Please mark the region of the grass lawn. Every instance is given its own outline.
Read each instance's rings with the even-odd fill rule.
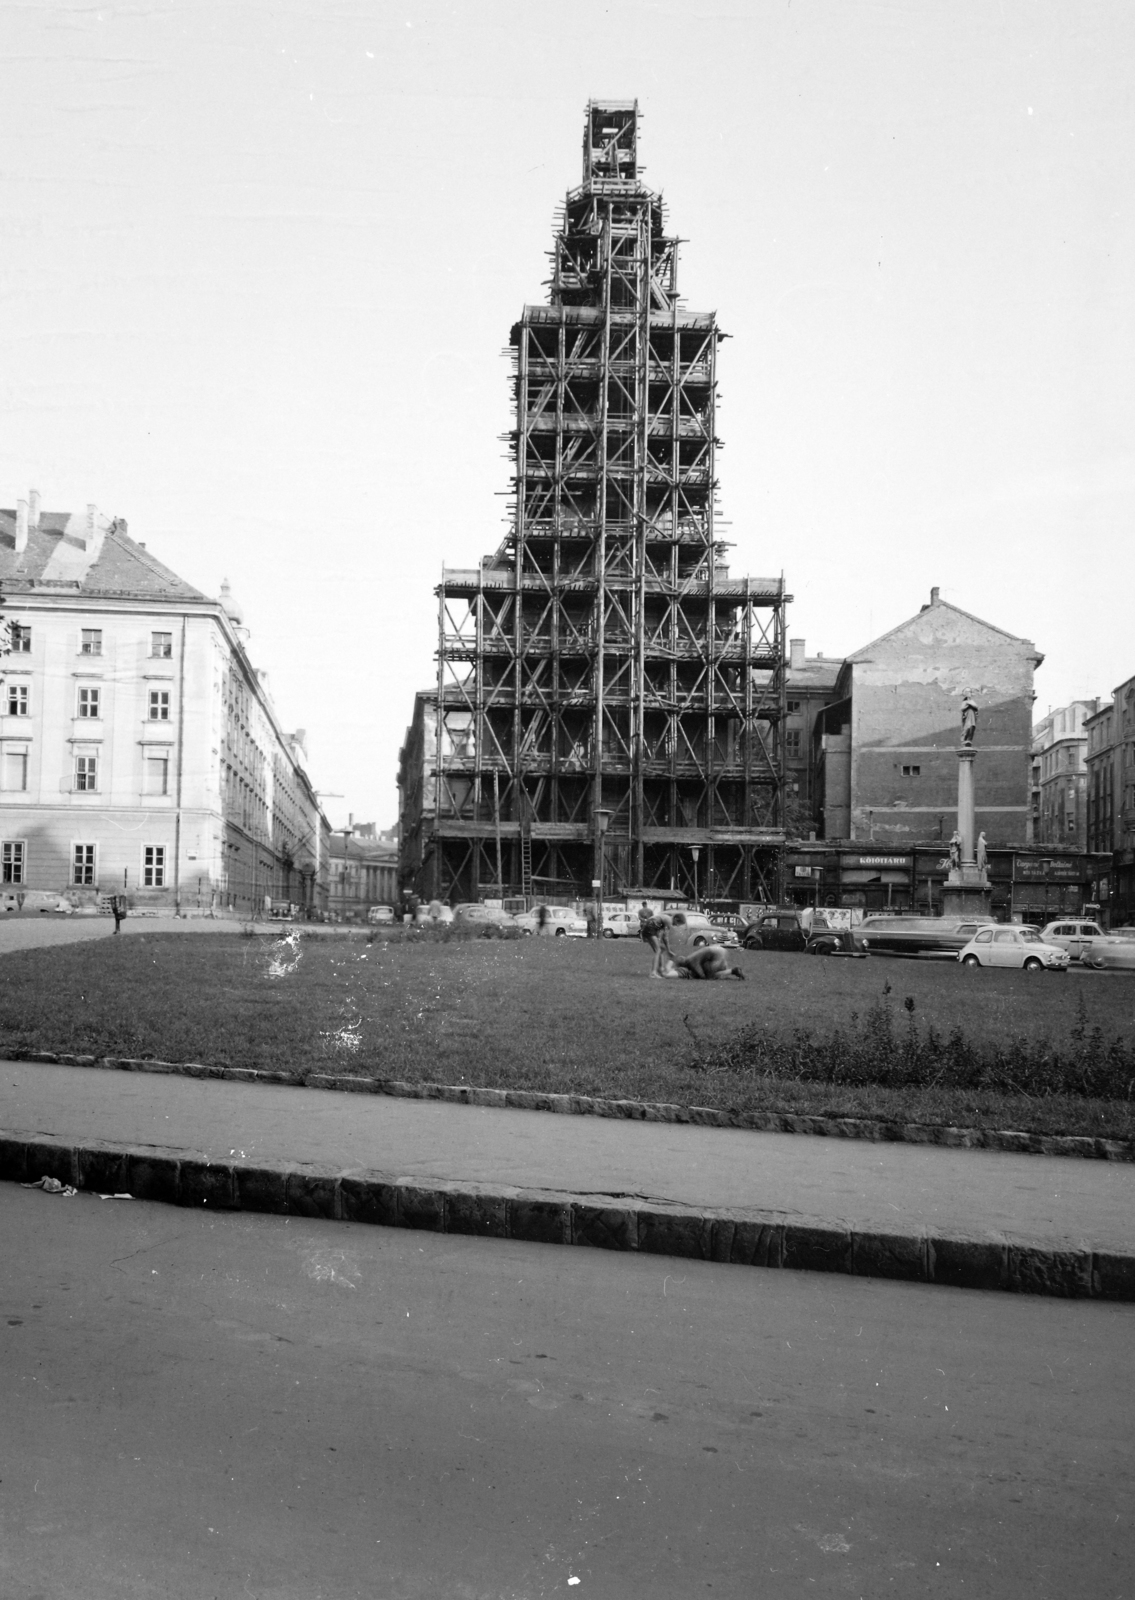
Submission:
[[[0,1045],[12,1052],[47,1050],[438,1082],[533,1089],[701,1105],[1135,1137],[1130,1095],[1104,1100],[1073,1094],[1028,1095],[968,1089],[817,1082],[739,1067],[730,1049],[744,1032],[776,1051],[803,1026],[820,1036],[844,1029],[882,1003],[894,1011],[896,1032],[909,1024],[908,997],[916,1018],[945,1034],[959,1027],[976,1047],[1068,1046],[1082,994],[1089,1022],[1106,1040],[1129,1039],[1135,982],[1121,974],[976,972],[946,963],[875,958],[856,962],[759,952],[737,954],[748,983],[695,984],[651,981],[648,955],[638,941],[419,941],[310,938],[293,947],[265,937],[154,935],[11,953],[0,959]]]

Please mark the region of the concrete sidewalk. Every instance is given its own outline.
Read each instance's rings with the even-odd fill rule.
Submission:
[[[285,1212],[474,1233],[1024,1291],[1135,1299],[1135,1165],[1122,1163],[561,1115],[140,1072],[120,1072],[38,1063],[0,1062],[0,1176],[28,1182],[46,1174],[82,1186],[192,1204]]]

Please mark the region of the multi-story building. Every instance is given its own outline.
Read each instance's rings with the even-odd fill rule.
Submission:
[[[1088,740],[1084,722],[1098,711],[1099,699],[1078,700],[1050,712],[1033,729],[1032,760],[1035,775],[1034,842],[1043,845],[1056,845],[1083,850],[1087,847],[1087,780],[1086,753]]]
[[[816,748],[814,736],[816,723],[821,713],[832,702],[843,663],[841,658],[806,655],[806,640],[797,638],[789,640],[789,658],[786,676],[785,761],[785,827],[788,838],[806,838],[815,831]]]
[[[332,830],[329,910],[334,921],[354,923],[365,922],[372,906],[379,905],[394,906],[399,898],[398,877],[398,846],[392,839],[378,836],[374,822],[357,824],[352,821],[347,828]]]
[[[92,906],[108,894],[125,891],[135,907],[186,914],[257,915],[273,899],[289,899],[314,912],[327,908],[329,830],[305,769],[304,735],[283,732],[264,679],[249,660],[242,616],[225,584],[217,601],[197,592],[128,535],[125,521],[106,519],[91,505],[82,513],[41,513],[35,493],[0,515],[0,596],[12,650],[0,663],[3,686],[0,721],[0,867],[5,905],[62,895],[75,906]]]
[[[898,846],[948,841],[957,823],[958,746],[961,738],[961,707],[968,696],[978,707],[975,772],[976,828],[985,832],[988,845],[1025,844],[1029,835],[1031,726],[1034,669],[1044,660],[1031,641],[1011,635],[942,600],[936,587],[920,613],[845,659],[830,704],[814,722],[817,829],[825,839]]]
[[[555,242],[548,304],[527,306],[512,331],[514,496],[510,532],[498,550],[470,569],[445,569],[439,592],[439,677],[433,700],[419,695],[402,758],[403,883],[427,897],[565,895],[694,890],[711,899],[773,894],[783,827],[784,579],[730,577],[716,522],[716,318],[682,306],[677,289],[678,240],[668,232],[661,198],[639,180],[636,103],[591,102],[585,119],[582,185],[568,194]]]
[[[1111,926],[1135,924],[1135,676],[1116,687],[1111,705],[1103,705],[1094,715],[1085,719],[1084,727],[1087,739],[1086,768],[1088,849],[1110,852],[1109,869],[1101,875],[1099,897]]]

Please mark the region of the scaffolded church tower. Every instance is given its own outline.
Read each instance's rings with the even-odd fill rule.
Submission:
[[[715,363],[720,334],[714,314],[686,311],[678,296],[678,240],[667,233],[663,201],[638,180],[638,103],[603,101],[587,106],[581,186],[568,194],[556,234],[548,304],[526,307],[512,331],[514,497],[506,541],[474,570],[445,570],[439,590],[438,702],[432,892],[460,900],[495,894],[545,897],[590,896],[598,879],[608,895],[669,890],[710,900],[776,898],[777,844],[783,839],[784,579],[730,578],[715,527]]]

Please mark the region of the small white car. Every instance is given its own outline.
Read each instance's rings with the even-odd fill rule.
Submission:
[[[546,913],[542,931],[545,936],[587,938],[588,924],[585,918],[572,908],[560,906],[543,906],[519,914],[515,919],[518,926],[527,933],[535,935],[541,933],[540,911]]]
[[[1041,931],[1041,938],[1047,943],[1054,944],[1067,950],[1071,960],[1086,963],[1090,960],[1091,944],[1094,939],[1104,937],[1104,930],[1094,921],[1075,919],[1064,919],[1048,923]]]
[[[1047,970],[1067,972],[1070,958],[1067,950],[1044,942],[1036,929],[1018,925],[999,925],[982,927],[957,955],[958,962],[968,967],[999,967],[1021,969],[1028,972]]]
[[[603,919],[602,934],[604,938],[631,937],[638,937],[642,925],[637,914],[619,911],[606,913]]]

